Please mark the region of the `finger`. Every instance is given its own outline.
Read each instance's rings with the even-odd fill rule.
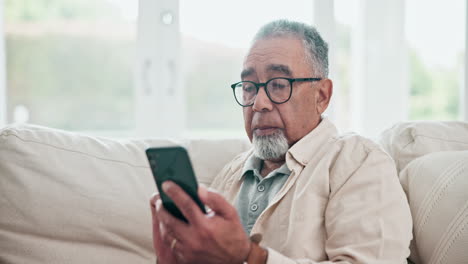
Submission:
[[[160,195],[158,193],[154,193],[151,198],[150,200],[150,204],[151,212],[153,217],[153,221],[154,223],[154,218],[156,210],[156,204],[157,200],[161,199],[160,198]]]
[[[174,202],[181,212],[183,214],[190,224],[197,224],[202,222],[204,218],[204,214],[203,213],[193,199],[178,185],[171,181],[165,181],[162,186],[164,191]]]
[[[156,212],[157,208],[161,206],[161,200],[157,198],[156,202],[152,202],[151,211],[152,209],[152,217],[153,225],[152,223],[153,246],[155,250],[156,254],[160,254],[164,247],[163,244],[160,227],[160,223]]]
[[[156,201],[155,212],[153,216],[153,235],[158,235],[156,236],[161,237],[164,235],[163,224],[163,223],[160,218],[160,213],[162,206],[163,208],[161,199],[159,199]]]
[[[159,225],[158,210],[159,212],[161,205],[162,207],[162,203],[161,199],[157,199],[153,206],[151,208],[152,214],[153,224],[155,224]]]
[[[168,234],[176,238],[182,238],[185,236],[189,235],[190,232],[188,224],[179,219],[175,217],[168,211],[163,207],[165,206],[160,206],[156,212],[156,213],[158,217],[160,226],[162,225],[164,229],[165,234],[162,235],[165,236]]]
[[[167,232],[163,224],[159,221],[158,217],[158,213],[162,207],[162,202],[160,198],[159,194],[154,194],[150,202],[153,214],[153,247],[158,260],[161,260],[162,263],[174,263],[175,261],[173,253],[173,248],[171,248],[169,243],[165,241],[171,239],[170,237],[162,237],[167,234]]]
[[[217,215],[220,215],[226,218],[231,219],[235,217],[237,217],[237,213],[235,209],[230,203],[225,200],[223,196],[216,192],[211,190],[207,190],[206,188],[200,187],[199,194],[199,196],[202,202],[213,210]]]
[[[182,243],[181,240],[177,239],[175,235],[168,231],[164,224],[161,223],[160,227],[161,233],[161,238],[163,243],[166,248],[170,248],[172,250],[174,249],[175,245],[173,246],[171,245],[175,242],[173,241],[176,240],[178,245],[177,246],[181,244]]]
[[[156,202],[156,199],[157,201],[160,197],[159,193],[155,192],[156,193],[153,193],[150,199],[150,205],[154,206]]]

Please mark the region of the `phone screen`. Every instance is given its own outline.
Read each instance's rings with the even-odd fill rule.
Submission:
[[[165,147],[161,148],[150,148],[146,150],[146,153],[152,172],[154,178],[164,207],[174,216],[186,222],[187,220],[180,211],[172,200],[164,192],[161,187],[163,182],[167,180],[171,180],[180,186],[195,202],[199,206],[203,213],[206,213],[204,205],[201,202],[197,194],[198,186],[187,151],[182,147]]]

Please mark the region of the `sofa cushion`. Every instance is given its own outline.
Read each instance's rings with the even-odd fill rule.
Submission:
[[[191,139],[182,141],[181,144],[188,150],[197,179],[199,183],[208,186],[210,185],[214,178],[222,169],[228,163],[237,155],[248,150],[251,146],[251,145],[247,138],[243,139],[232,138],[230,139]]]
[[[468,123],[464,122],[448,121],[444,122],[426,121],[408,122],[399,123],[388,129],[382,133],[379,140],[383,147],[392,157],[395,161],[398,171],[400,171],[413,160],[426,154],[439,151],[468,150]]]
[[[152,247],[151,217],[149,207],[149,198],[156,189],[145,155],[144,150],[149,147],[181,144],[187,147],[200,182],[208,184],[217,172],[235,155],[247,149],[250,145],[244,140],[219,141],[213,140],[196,140],[181,142],[160,139],[120,140],[93,137],[47,128],[29,125],[5,127],[0,133],[0,263],[154,263],[155,258]]]
[[[414,160],[400,173],[400,180],[408,198],[413,218],[413,229],[412,254],[411,259],[416,263],[431,263],[435,264],[454,263],[465,263],[468,258],[468,180],[468,151],[454,151],[452,152],[438,152],[427,155]]]

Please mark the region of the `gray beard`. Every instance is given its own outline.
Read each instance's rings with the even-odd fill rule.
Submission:
[[[279,130],[279,131],[274,133],[270,135],[256,136],[254,133],[253,139],[254,155],[259,158],[263,160],[276,160],[284,157],[288,150],[289,146],[286,138],[283,131]]]

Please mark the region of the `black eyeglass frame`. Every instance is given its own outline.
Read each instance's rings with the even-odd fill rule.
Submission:
[[[255,100],[255,98],[251,104],[245,105],[241,104],[238,100],[236,96],[235,89],[238,84],[247,82],[253,84],[256,88],[256,92],[255,97],[257,96],[260,88],[264,87],[266,93],[270,101],[276,104],[281,104],[285,103],[289,101],[291,97],[293,89],[293,84],[294,82],[315,81],[320,81],[323,79],[321,78],[293,78],[277,77],[271,79],[264,83],[257,83],[250,81],[242,81],[235,83],[231,85],[235,99],[238,104],[243,107],[249,107],[253,105]],[[281,79],[288,80],[290,84],[290,92],[288,97],[285,101],[281,102],[277,102],[272,99],[268,90],[266,87],[270,82],[277,79]]]

